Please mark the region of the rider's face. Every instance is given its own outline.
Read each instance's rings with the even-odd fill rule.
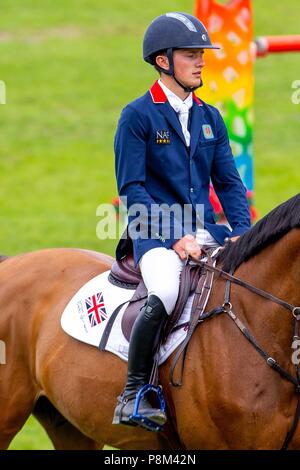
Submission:
[[[205,64],[203,54],[204,56],[204,49],[180,49],[173,52],[174,69],[175,75],[178,80],[185,85],[189,87],[199,87],[202,83],[202,79],[201,72]]]

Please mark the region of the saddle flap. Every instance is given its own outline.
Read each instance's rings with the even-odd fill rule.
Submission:
[[[178,322],[186,303],[189,296],[191,294],[195,291],[201,272],[202,267],[196,264],[191,263],[187,263],[184,267],[181,274],[179,290],[178,296],[175,308],[169,318],[166,324],[163,342],[167,340],[168,335],[170,334],[172,330]]]
[[[115,283],[120,284],[124,283],[130,285],[126,288],[133,288],[137,287],[141,280],[141,274],[139,266],[135,267],[134,259],[132,254],[129,254],[120,261],[116,260],[111,267],[110,280],[113,284]]]
[[[132,328],[135,321],[137,317],[147,298],[147,289],[142,279],[137,288],[126,309],[122,318],[121,326],[122,330],[124,336],[129,343]]]

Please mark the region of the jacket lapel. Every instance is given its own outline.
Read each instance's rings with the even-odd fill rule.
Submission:
[[[165,104],[160,106],[159,109],[166,119],[176,132],[183,142],[186,147],[186,143],[185,138],[183,134],[180,122],[177,116],[175,111],[171,106],[168,101]]]
[[[171,106],[163,90],[159,84],[157,80],[150,90],[149,90],[154,104],[157,105],[160,111],[179,136],[186,147],[186,143],[179,120],[174,110]],[[192,157],[196,149],[199,139],[202,128],[200,124],[203,111],[202,110],[202,103],[198,97],[193,92],[193,105],[191,109],[191,127],[190,132],[191,136],[190,149],[190,157]]]
[[[159,110],[181,139],[186,146],[185,139],[182,130],[181,125],[177,116],[174,110],[171,106],[163,90],[159,84],[157,80],[149,91],[150,91],[153,103],[157,106]]]
[[[201,124],[203,115],[203,106],[200,100],[193,93],[193,98],[194,100],[193,105],[191,109],[191,121],[190,132],[191,136],[190,149],[190,157],[192,158],[193,155],[197,147],[199,141],[200,135],[202,128]]]

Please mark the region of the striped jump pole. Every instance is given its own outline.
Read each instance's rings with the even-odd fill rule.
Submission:
[[[256,53],[256,57],[263,57],[270,53],[300,52],[300,35],[284,35],[282,36],[260,36],[255,39]]]

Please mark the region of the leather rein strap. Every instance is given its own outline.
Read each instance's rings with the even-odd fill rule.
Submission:
[[[203,266],[204,271],[212,273],[211,282],[213,278],[213,274],[217,274],[221,277],[226,280],[225,295],[223,306],[218,307],[207,313],[203,314],[204,309],[193,309],[196,298],[194,299],[188,333],[187,337],[178,352],[174,360],[171,371],[173,373],[177,360],[175,362],[176,357],[181,354],[183,350],[186,350],[187,344],[197,324],[220,313],[226,313],[256,350],[264,359],[266,363],[284,378],[292,383],[296,387],[296,391],[298,396],[298,400],[293,422],[291,428],[287,434],[281,450],[286,450],[297,428],[300,416],[300,373],[299,364],[295,363],[296,378],[278,364],[278,362],[267,353],[263,349],[254,338],[248,329],[232,310],[232,305],[230,301],[230,291],[231,283],[241,286],[252,292],[285,308],[291,312],[295,320],[293,342],[299,338],[300,307],[291,304],[279,298],[268,292],[254,286],[243,280],[238,278],[231,273],[228,273],[215,266],[210,257],[208,257],[208,261],[198,260],[193,259],[193,262]],[[195,322],[196,310],[199,314],[198,321],[195,326]],[[175,384],[171,381],[172,385],[181,385],[181,382]],[[192,330],[190,334],[190,327]]]
[[[288,302],[282,300],[270,293],[254,286],[245,281],[242,280],[214,266],[207,265],[205,261],[199,260],[194,260],[192,261],[205,266],[205,269],[213,271],[223,278],[233,283],[245,288],[250,291],[275,303],[276,303],[289,310],[294,314],[298,309],[300,315],[300,307],[296,307]]]
[[[183,342],[180,346],[172,362],[170,370],[170,383],[174,386],[181,386],[185,359],[188,344],[193,333],[199,322],[199,320],[202,316],[208,301],[213,282],[214,274],[214,270],[204,270],[204,274],[201,274],[196,288],[192,306],[190,320],[188,324],[188,329],[187,334]],[[178,381],[174,381],[174,373],[176,365],[181,355],[183,355],[181,365],[180,377]],[[205,265],[205,267],[212,267],[217,262],[209,256]]]

